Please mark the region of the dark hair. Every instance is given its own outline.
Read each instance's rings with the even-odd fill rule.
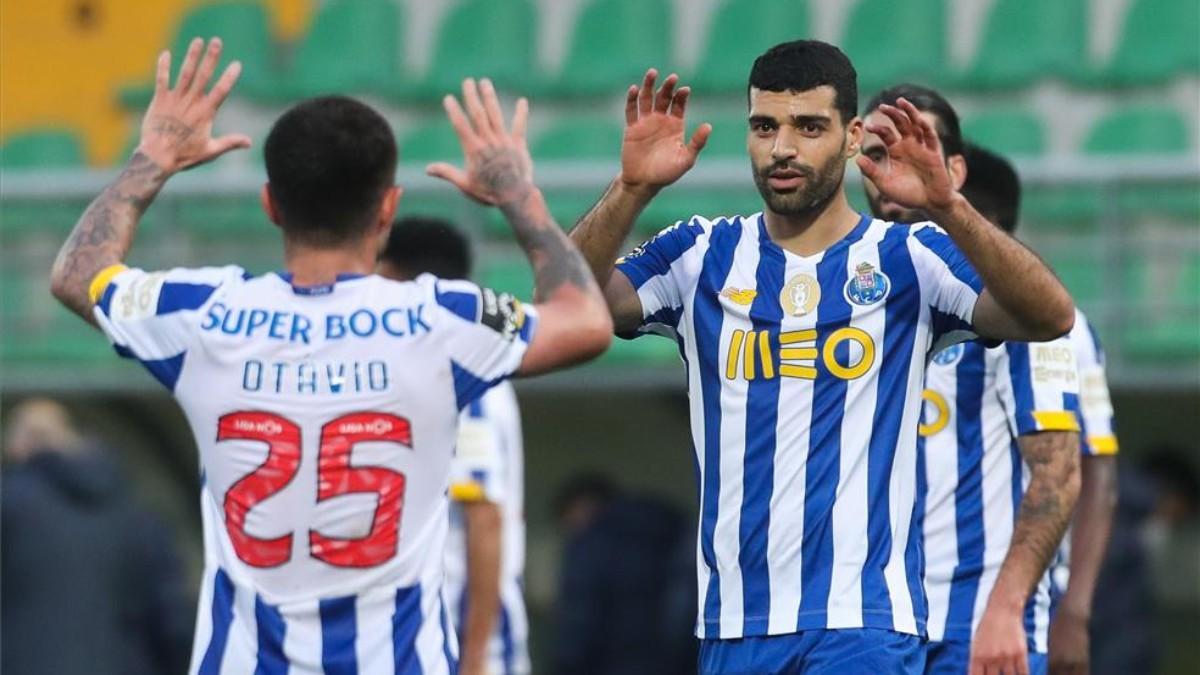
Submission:
[[[1187,502],[1189,511],[1195,511],[1200,502],[1200,477],[1187,449],[1167,444],[1148,449],[1140,464],[1143,470],[1156,484],[1156,493],[1160,495],[1164,493],[1172,492],[1181,497]]]
[[[937,120],[935,127],[945,155],[950,156],[963,154],[963,139],[958,115],[952,105],[939,93],[931,88],[911,83],[903,83],[880,91],[869,100],[864,111],[864,116],[875,110],[880,104],[896,105],[897,100],[902,97],[906,99],[920,111],[931,113]]]
[[[847,123],[857,115],[857,74],[849,58],[836,46],[816,40],[799,40],[775,45],[758,57],[753,64],[749,77],[749,87],[771,92],[808,91],[824,85],[831,86],[835,92],[835,103],[843,124]]]
[[[1016,230],[1020,206],[1021,190],[1019,178],[1013,165],[1005,158],[983,147],[967,142],[963,152],[968,174],[960,192],[978,211],[990,217],[994,215],[997,225],[1010,234]]]
[[[604,474],[593,472],[585,472],[570,477],[557,492],[553,499],[552,506],[555,517],[561,519],[573,505],[582,500],[591,500],[602,504],[611,501],[617,494],[619,490],[614,482]]]
[[[265,142],[264,151],[270,194],[278,209],[286,236],[316,247],[337,246],[353,240],[368,228],[385,191],[394,184],[398,150],[393,133],[387,121],[369,106],[348,97],[330,96],[303,101],[285,112],[274,124]]]
[[[448,221],[436,217],[410,216],[396,221],[392,228],[387,241],[379,256],[380,261],[388,263],[410,279],[426,272],[445,279],[465,279],[471,275],[471,253],[468,239]]]

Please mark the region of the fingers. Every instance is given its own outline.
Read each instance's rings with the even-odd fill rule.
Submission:
[[[929,149],[940,153],[941,149],[940,139],[934,126],[925,116],[921,115],[919,110],[910,102],[903,98],[899,98],[898,103],[901,107],[915,123],[916,128],[920,130],[922,143]]]
[[[203,46],[203,40],[197,37],[190,42],[177,80],[175,89],[178,91],[187,91],[195,73],[200,53]]]
[[[675,89],[679,79],[676,74],[670,74],[664,81],[662,86],[658,91],[654,100],[654,112],[666,113],[670,107]]]
[[[639,92],[639,87],[636,85],[630,85],[627,94],[625,109],[625,117],[627,126],[632,125],[637,122],[639,114],[638,108]]]
[[[651,113],[653,106],[654,87],[657,76],[657,69],[651,68],[645,74],[639,94],[638,99],[638,110],[641,117]]]
[[[164,50],[158,57],[157,64],[155,82],[155,97],[169,90],[170,68],[170,62],[171,56],[169,51]]]
[[[896,130],[901,137],[910,136],[914,135],[913,126],[907,114],[897,107],[885,104],[879,105],[879,111],[889,118],[895,126]]]
[[[505,134],[505,127],[502,110],[493,84],[490,79],[485,78],[480,81],[479,85],[485,112],[492,132],[498,134]]]
[[[249,136],[242,134],[230,134],[212,140],[212,147],[214,150],[212,157],[214,158],[227,152],[238,149],[246,149],[251,147],[252,142]]]
[[[215,71],[219,60],[223,45],[219,38],[212,38],[209,42],[198,70],[187,91],[190,96],[198,96],[203,94]]]
[[[520,142],[525,142],[529,110],[528,98],[522,97],[517,100],[514,114],[512,130],[512,134],[515,139]]]
[[[878,136],[884,142],[885,146],[891,146],[898,142],[900,138],[893,127],[887,125],[875,124],[871,123],[864,126],[865,130]]]
[[[877,183],[876,179],[881,175],[882,171],[881,167],[866,156],[860,155],[855,160],[858,167],[863,176],[873,183]]]
[[[681,119],[685,117],[686,106],[691,92],[690,87],[684,86],[675,91],[671,105],[670,114]]]
[[[462,87],[464,104],[474,130],[477,135],[485,138],[491,135],[490,132],[491,126],[479,95],[477,85],[474,79],[469,78],[464,80]]]
[[[703,123],[694,132],[688,146],[690,152],[694,159],[705,146],[712,132],[712,125],[707,123]]]
[[[465,151],[475,143],[477,139],[476,135],[465,115],[458,101],[451,95],[446,95],[443,99],[443,106],[461,144]]]
[[[207,96],[207,99],[211,104],[214,109],[219,108],[225,101],[239,77],[242,69],[240,61],[234,61],[227,67],[210,92]]]
[[[426,169],[426,174],[432,177],[444,180],[454,185],[459,189],[466,192],[469,185],[469,181],[466,173],[462,170],[452,165],[443,162],[439,162],[428,165]]]

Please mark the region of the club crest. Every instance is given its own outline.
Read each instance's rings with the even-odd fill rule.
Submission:
[[[955,344],[943,349],[933,356],[932,362],[940,366],[949,366],[955,364],[962,356],[964,352],[964,348],[962,344]]]
[[[798,274],[786,283],[780,293],[780,302],[786,316],[799,317],[807,315],[815,309],[820,300],[821,293],[819,284],[815,278],[806,274]]]
[[[847,282],[844,289],[845,298],[851,303],[862,306],[872,305],[884,299],[890,290],[890,279],[873,265],[864,261],[855,268],[855,274]]]

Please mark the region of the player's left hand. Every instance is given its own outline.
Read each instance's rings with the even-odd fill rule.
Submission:
[[[1049,631],[1049,668],[1051,675],[1086,675],[1089,671],[1089,640],[1087,619],[1060,609],[1051,623]]]
[[[465,167],[461,169],[445,162],[430,164],[426,170],[429,175],[446,180],[476,201],[490,205],[500,205],[526,195],[532,186],[532,162],[526,142],[526,128],[529,110],[526,98],[517,100],[511,128],[507,128],[496,92],[490,80],[485,78],[476,83],[474,79],[464,79],[462,90],[466,113],[452,94],[444,97],[443,104],[462,146]]]
[[[990,605],[984,612],[971,644],[970,675],[1029,675],[1026,637],[1021,612],[1003,611]]]
[[[885,145],[887,152],[886,158],[878,164],[865,156],[858,157],[856,161],[864,176],[871,181],[884,196],[908,208],[935,211],[947,208],[951,205],[956,192],[942,154],[941,143],[933,126],[921,116],[917,108],[904,98],[899,98],[896,106],[884,104],[879,106],[879,111],[888,117],[892,124],[867,124],[866,130],[879,136]]]

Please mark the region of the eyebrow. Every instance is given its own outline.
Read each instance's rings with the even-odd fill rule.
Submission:
[[[827,124],[833,121],[831,117],[823,115],[795,115],[789,117],[792,124],[798,126],[813,123],[823,123]],[[748,118],[748,123],[751,125],[762,123],[770,123],[777,124],[778,120],[774,117],[769,115],[753,115]]]

